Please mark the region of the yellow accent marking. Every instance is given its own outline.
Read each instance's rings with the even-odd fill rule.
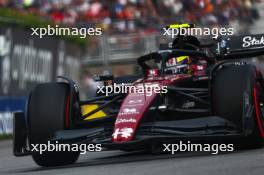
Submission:
[[[84,120],[90,120],[95,119],[102,118],[106,116],[108,116],[101,110],[85,118]],[[98,108],[98,105],[85,105],[81,107],[82,111],[82,114],[85,115],[94,110]]]
[[[172,24],[168,27],[172,29],[185,28],[189,28],[192,26],[189,24]]]
[[[177,63],[179,63],[185,60],[186,59],[188,59],[189,62],[189,56],[179,56],[181,57],[177,57]]]

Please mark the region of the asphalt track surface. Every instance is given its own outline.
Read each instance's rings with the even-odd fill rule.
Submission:
[[[53,174],[58,175],[73,175],[77,174],[96,175],[264,175],[264,149],[246,150],[242,150],[226,154],[212,155],[208,153],[181,153],[176,155],[162,154],[133,153],[129,153],[118,151],[113,151],[90,153],[81,156],[76,164],[68,166],[64,166],[53,168],[45,168],[39,167],[32,161],[31,157],[14,157],[12,153],[12,141],[0,141],[0,175],[5,174],[25,174],[29,175],[33,174],[40,175],[44,174],[51,175]]]

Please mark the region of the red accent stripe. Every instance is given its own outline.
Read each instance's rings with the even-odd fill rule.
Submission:
[[[255,86],[254,89],[254,101],[256,113],[257,122],[258,124],[261,137],[264,139],[264,130],[261,120],[261,114],[262,116],[261,112],[260,107],[258,103],[257,96],[257,90]]]
[[[69,122],[70,118],[69,120],[69,114],[70,100],[70,95],[67,96],[66,106],[66,110],[65,113],[66,111],[65,118],[65,122],[66,128],[69,128]]]

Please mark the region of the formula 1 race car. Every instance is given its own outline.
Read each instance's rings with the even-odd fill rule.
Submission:
[[[189,36],[180,37],[175,40],[171,48],[151,53],[138,58],[138,63],[142,71],[142,77],[129,76],[114,78],[110,76],[98,76],[96,80],[113,83],[108,85],[131,83],[134,89],[126,93],[114,93],[106,94],[103,89],[96,97],[80,102],[78,86],[70,79],[63,77],[58,77],[64,81],[59,82],[40,84],[32,90],[28,99],[27,109],[25,113],[21,112],[16,113],[14,119],[14,156],[20,156],[31,155],[36,163],[41,166],[54,166],[74,163],[78,159],[79,153],[70,151],[62,152],[46,152],[42,154],[32,151],[32,144],[38,144],[50,141],[63,143],[92,144],[100,144],[104,150],[120,150],[129,151],[147,149],[163,143],[170,143],[182,140],[209,141],[209,140],[223,142],[227,140],[232,141],[238,140],[242,145],[248,144],[254,147],[260,147],[264,139],[264,117],[263,113],[264,87],[264,80],[260,71],[253,65],[243,59],[264,55],[264,48],[261,42],[262,35],[249,35],[222,39],[209,44],[200,42],[197,38]],[[143,87],[143,91],[139,92],[138,89]]]

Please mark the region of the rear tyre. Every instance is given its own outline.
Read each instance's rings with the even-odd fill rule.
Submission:
[[[46,84],[42,84],[37,86],[31,93],[28,104],[28,114],[29,136],[29,140],[31,144],[47,143],[47,140],[51,138],[54,134],[57,131],[65,129],[69,124],[69,90],[69,86],[65,83],[48,83]],[[37,152],[32,155],[33,159],[38,165],[43,166],[55,166],[71,164],[75,162],[78,158],[80,152],[58,152],[55,151],[51,152],[45,152],[41,154]]]
[[[220,69],[217,70],[214,76],[212,84],[213,110],[215,115],[222,116],[228,120],[233,122],[239,126],[243,126],[243,122],[244,112],[249,106],[254,106],[253,116],[250,121],[246,124],[251,127],[251,133],[245,138],[239,141],[240,145],[252,148],[257,148],[263,146],[263,139],[260,133],[260,129],[259,125],[257,121],[256,105],[259,105],[259,103],[255,104],[255,92],[257,84],[256,68],[252,65],[244,64],[246,65],[225,65]],[[242,132],[242,127],[240,128]]]

